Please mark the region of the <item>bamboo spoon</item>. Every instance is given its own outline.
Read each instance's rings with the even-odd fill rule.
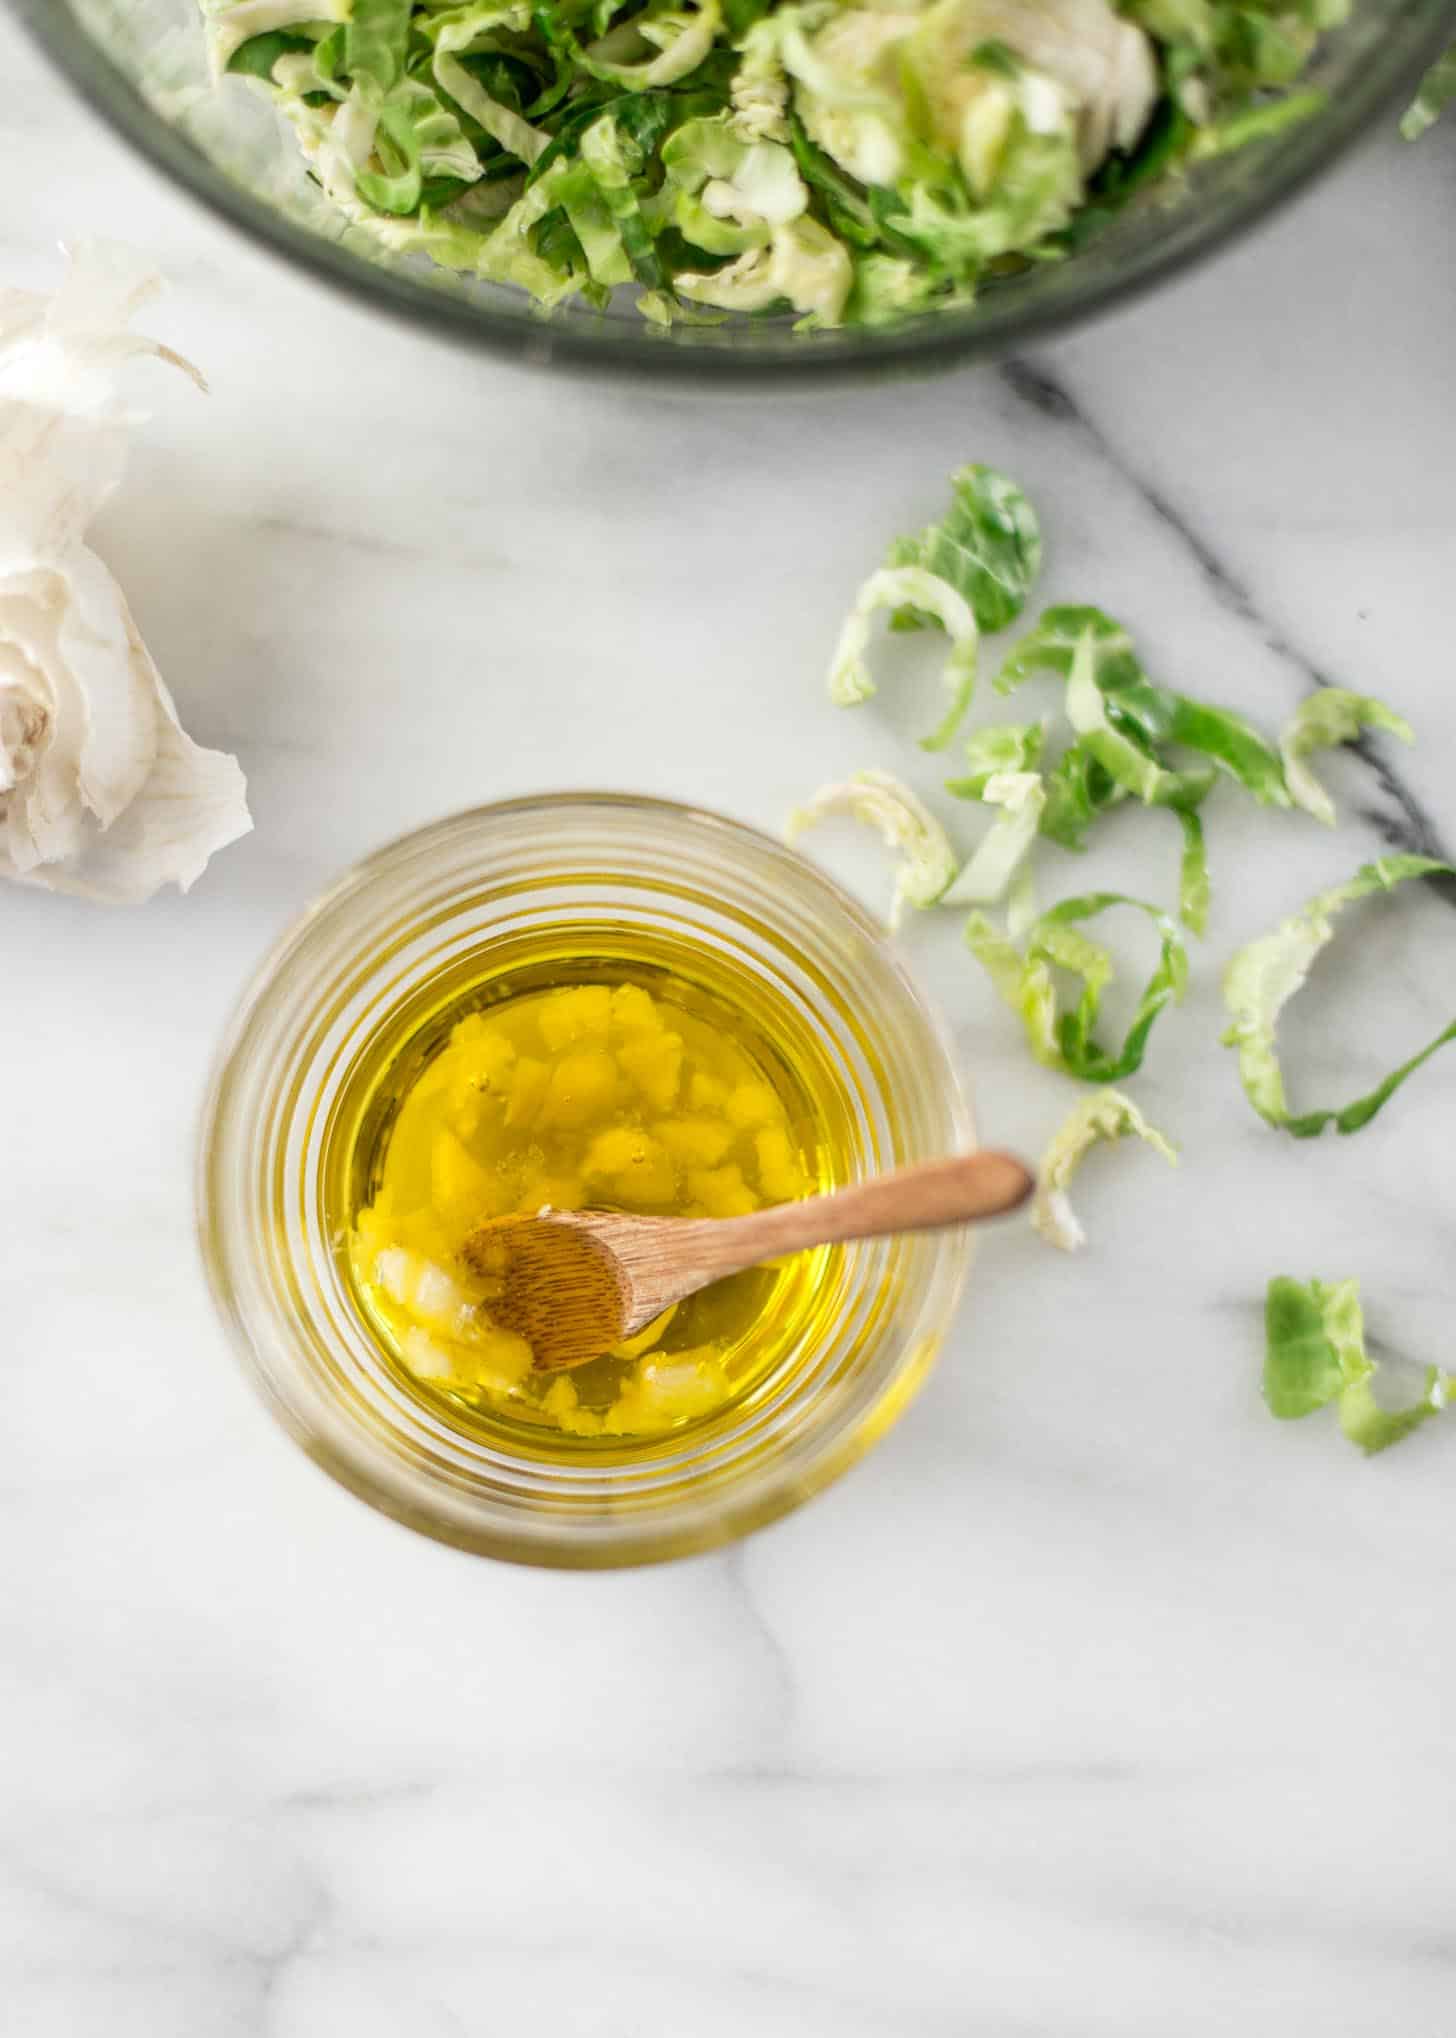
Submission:
[[[597,1211],[546,1211],[491,1220],[469,1235],[462,1254],[475,1274],[504,1283],[502,1295],[488,1304],[493,1322],[529,1341],[537,1370],[552,1371],[586,1363],[641,1330],[669,1307],[717,1280],[783,1255],[825,1244],[962,1225],[1011,1211],[1031,1195],[1035,1179],[1022,1163],[1004,1152],[984,1151],[909,1167],[840,1191],[726,1220],[640,1217]]]

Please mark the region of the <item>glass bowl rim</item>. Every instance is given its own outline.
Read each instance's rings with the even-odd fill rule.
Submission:
[[[1456,0],[1432,0],[1427,27],[1389,71],[1374,67],[1336,102],[1290,131],[1281,155],[1282,175],[1253,180],[1246,194],[1200,228],[1088,282],[1083,290],[1053,305],[997,315],[995,308],[928,314],[905,328],[838,336],[830,345],[805,345],[759,354],[675,344],[625,324],[618,330],[557,325],[529,311],[497,312],[359,258],[299,226],[234,183],[157,117],[71,14],[67,0],[8,0],[12,11],[84,100],[135,151],[231,228],[343,297],[472,353],[621,380],[725,390],[773,385],[808,389],[940,371],[1004,357],[1101,316],[1192,269],[1271,217],[1327,169],[1405,95],[1456,34]]]
[[[217,1127],[225,1123],[242,1053],[294,958],[322,920],[368,888],[377,874],[468,827],[575,808],[585,817],[594,810],[719,833],[770,859],[833,907],[849,930],[871,944],[936,1047],[949,1082],[937,1089],[957,1149],[975,1145],[975,1119],[953,1039],[937,1005],[908,971],[886,924],[827,872],[766,830],[709,806],[655,795],[585,788],[503,799],[458,810],[390,838],[354,861],[303,906],[272,939],[238,991],[211,1060],[197,1121],[194,1175],[195,1233],[206,1284],[225,1346],[278,1427],[337,1484],[377,1511],[440,1543],[474,1554],[537,1568],[568,1570],[624,1569],[699,1554],[754,1533],[802,1506],[846,1473],[898,1422],[929,1379],[959,1307],[977,1247],[972,1229],[940,1235],[935,1248],[948,1262],[948,1290],[937,1326],[919,1326],[922,1351],[905,1332],[893,1368],[856,1424],[786,1476],[723,1506],[714,1515],[677,1525],[646,1522],[618,1539],[533,1540],[506,1527],[468,1531],[409,1502],[382,1475],[376,1478],[356,1450],[310,1430],[275,1384],[234,1304],[231,1273],[215,1237],[219,1198],[213,1187]]]

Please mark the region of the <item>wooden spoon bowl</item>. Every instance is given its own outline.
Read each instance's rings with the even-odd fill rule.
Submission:
[[[587,1363],[643,1329],[666,1309],[720,1279],[783,1255],[831,1243],[958,1226],[1012,1211],[1029,1197],[1035,1185],[1033,1174],[1012,1155],[987,1150],[898,1170],[850,1188],[726,1220],[634,1216],[602,1211],[552,1211],[494,1219],[480,1226],[467,1238],[462,1254],[474,1273],[502,1286],[489,1306],[492,1321],[530,1343],[536,1370],[554,1371]]]

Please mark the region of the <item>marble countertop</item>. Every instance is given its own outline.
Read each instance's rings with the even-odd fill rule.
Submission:
[[[1432,1066],[1357,1140],[1301,1146],[1254,1119],[1218,1046],[1217,966],[1234,944],[1389,842],[1454,845],[1456,125],[1411,149],[1386,134],[1252,242],[1147,305],[1012,365],[866,395],[718,403],[539,377],[465,358],[346,307],[232,237],[124,154],[5,28],[0,278],[53,282],[57,240],[100,229],[149,250],[173,284],[150,326],[206,368],[213,395],[139,367],[150,423],[98,536],[197,738],[241,754],[258,825],[188,896],[127,914],[13,889],[0,899],[0,1346],[6,1393],[0,1470],[0,2000],[15,2038],[454,2038],[534,2029],[575,2038],[1190,2038],[1318,2030],[1332,2038],[1438,2038],[1452,2023],[1456,1435],[1441,1425],[1367,1463],[1324,1420],[1277,1426],[1259,1403],[1262,1292],[1271,1273],[1359,1275],[1382,1348],[1450,1362],[1456,1054]],[[1044,510],[1051,595],[1097,599],[1132,622],[1161,673],[1277,724],[1317,678],[1385,694],[1419,725],[1413,753],[1330,766],[1346,819],[1337,836],[1224,799],[1208,813],[1217,904],[1188,1005],[1160,1027],[1135,1094],[1185,1151],[1179,1174],[1133,1150],[1095,1160],[1078,1197],[1093,1248],[1064,1260],[1018,1226],[988,1241],[959,1330],[923,1398],[868,1462],[810,1507],[731,1552],[642,1573],[569,1578],[470,1561],[379,1519],[306,1464],[253,1401],[214,1322],[192,1241],[191,1144],[201,1085],[224,1017],[265,944],[327,878],[370,845],[467,802],[568,784],[631,785],[722,806],[771,827],[820,780],[871,762],[934,778],[909,739],[929,713],[910,683],[854,716],[827,707],[819,678],[843,603],[888,536],[934,514],[949,467],[976,457],[1016,473]],[[1451,1013],[1456,974],[1449,905],[1402,894],[1331,962],[1287,1029],[1300,1087],[1314,1102],[1351,1094]],[[1068,1104],[961,953],[954,920],[909,929],[906,945],[954,1024],[987,1134],[1035,1149]],[[1131,829],[1095,871],[1147,884],[1148,832]],[[822,853],[881,897],[875,852],[826,832]]]

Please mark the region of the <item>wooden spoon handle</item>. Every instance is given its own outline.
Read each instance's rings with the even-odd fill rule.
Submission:
[[[701,1242],[695,1236],[693,1259],[703,1266],[713,1265],[715,1278],[784,1254],[833,1243],[956,1226],[1002,1214],[1024,1203],[1035,1187],[1034,1176],[1017,1158],[998,1151],[980,1151],[898,1170],[844,1190],[770,1208],[742,1218],[714,1221],[701,1227]]]

